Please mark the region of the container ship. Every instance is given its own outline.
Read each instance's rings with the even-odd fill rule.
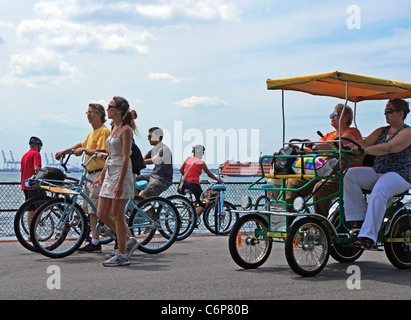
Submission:
[[[261,176],[262,172],[261,171],[260,162],[245,162],[243,163],[238,161],[236,162],[231,161],[227,161],[223,164],[224,166],[221,172],[223,175],[232,176]],[[271,159],[263,158],[262,162],[265,174],[270,172],[270,165]]]

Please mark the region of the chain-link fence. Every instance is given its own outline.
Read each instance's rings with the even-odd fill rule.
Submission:
[[[24,201],[24,195],[20,187],[20,183],[4,183],[0,183],[0,240],[4,240],[15,239],[14,230],[14,216],[19,207]],[[241,196],[248,195],[252,198],[253,204],[259,196],[263,195],[263,191],[250,191],[246,188],[253,182],[226,182],[225,184],[227,188],[225,199],[237,207],[240,205]],[[166,197],[177,194],[177,189],[178,183],[174,183],[169,189],[163,192],[161,196]],[[201,232],[208,232],[201,222],[198,229]],[[202,184],[202,189],[205,190],[209,188],[211,184]]]

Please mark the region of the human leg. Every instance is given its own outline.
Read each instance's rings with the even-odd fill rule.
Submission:
[[[363,225],[358,236],[371,239],[376,242],[378,235],[385,213],[388,200],[395,195],[402,193],[411,188],[411,184],[406,181],[399,175],[393,172],[388,172],[380,176],[377,182],[376,182],[369,198],[367,210]]]
[[[364,197],[362,190],[371,190],[374,186],[379,177],[379,176],[372,167],[357,167],[349,169],[344,178],[343,194],[344,200],[344,208],[345,216],[347,221],[363,221],[365,217],[367,209],[367,203]]]

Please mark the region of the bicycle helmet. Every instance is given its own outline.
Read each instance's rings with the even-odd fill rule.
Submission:
[[[29,145],[36,144],[41,145],[39,146],[43,146],[43,144],[41,140],[37,137],[32,136],[29,141]]]

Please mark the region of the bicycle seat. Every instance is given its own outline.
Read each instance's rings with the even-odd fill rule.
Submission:
[[[214,185],[210,188],[213,190],[218,191],[224,191],[226,190],[226,186],[224,185]]]
[[[261,188],[275,188],[275,185],[271,184],[265,184],[261,185]]]
[[[148,183],[147,181],[138,181],[134,182],[134,189],[139,191],[143,190],[147,187]]]

